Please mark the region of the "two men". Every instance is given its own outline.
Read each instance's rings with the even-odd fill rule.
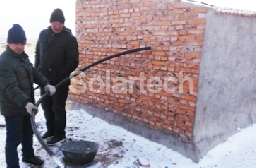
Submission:
[[[30,121],[30,115],[33,109],[38,109],[34,105],[34,93],[33,82],[43,87],[45,91],[50,91],[51,95],[56,91],[54,86],[49,85],[49,81],[39,72],[33,66],[30,62],[27,55],[24,51],[26,40],[25,32],[20,25],[14,24],[12,28],[8,32],[7,47],[4,53],[1,54],[0,59],[0,96],[1,114],[5,117],[6,125],[6,163],[8,168],[19,168],[19,160],[17,150],[18,145],[21,143],[22,145],[22,161],[33,164],[37,165],[41,165],[45,162],[38,157],[34,155],[33,144],[33,132],[32,127]]]
[[[42,30],[39,36],[36,49],[35,62],[34,66],[50,81],[50,84],[55,85],[65,78],[69,77],[70,73],[76,69],[78,65],[78,44],[76,38],[72,34],[70,30],[64,26],[65,19],[62,10],[57,8],[52,13],[50,18],[50,22],[51,26],[44,30]],[[42,106],[44,113],[46,119],[47,131],[42,138],[44,139],[48,138],[47,141],[48,145],[51,145],[57,142],[61,141],[66,138],[65,132],[66,124],[66,112],[65,107],[68,94],[69,86],[70,82],[69,82],[57,89],[56,93],[51,97],[47,97],[42,100]],[[41,87],[41,94],[44,94],[44,89]]]
[[[16,24],[9,30],[7,41],[8,45],[5,52],[0,57],[0,96],[1,112],[6,121],[6,160],[7,168],[19,168],[19,160],[17,151],[17,147],[21,142],[22,146],[22,161],[37,165],[41,165],[45,162],[38,157],[34,155],[33,144],[33,133],[30,121],[30,115],[33,109],[38,109],[34,105],[34,94],[33,83],[38,84],[41,88],[41,94],[48,91],[54,96],[49,96],[43,99],[42,104],[46,121],[47,131],[42,138],[48,138],[47,143],[50,145],[60,141],[66,138],[65,132],[66,122],[66,112],[65,107],[68,94],[68,87],[70,82],[63,85],[56,91],[54,86],[63,79],[67,78],[70,74],[78,65],[78,44],[75,37],[72,35],[70,30],[64,26],[65,19],[62,10],[56,8],[51,15],[50,21],[51,26],[41,32],[37,43],[34,68],[30,62],[27,55],[24,51],[26,40],[25,32],[20,25]]]

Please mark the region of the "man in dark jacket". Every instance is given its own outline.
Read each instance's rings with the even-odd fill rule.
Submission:
[[[35,66],[50,82],[50,84],[55,85],[59,83],[62,80],[66,78],[75,70],[78,65],[78,44],[76,38],[72,34],[70,30],[64,26],[65,19],[63,13],[61,9],[55,9],[52,13],[50,19],[51,26],[41,31],[39,37],[37,44],[36,50],[35,61]],[[42,102],[42,106],[44,113],[46,119],[47,131],[42,138],[44,139],[48,138],[47,141],[48,145],[51,145],[55,143],[60,141],[65,140],[66,136],[65,127],[66,129],[66,111],[65,107],[69,89],[70,81],[58,88],[55,94],[51,97],[45,98]],[[40,93],[43,94],[44,90]]]
[[[22,144],[22,161],[33,164],[37,165],[41,165],[45,162],[38,157],[34,156],[33,143],[33,132],[32,127],[30,121],[30,114],[32,114],[32,110],[37,108],[34,104],[34,93],[33,82],[45,88],[45,91],[49,91],[53,95],[55,91],[55,87],[50,85],[48,81],[41,73],[36,70],[30,62],[27,55],[24,51],[26,40],[25,32],[20,25],[14,24],[12,28],[8,32],[7,46],[6,51],[3,52],[0,57],[0,98],[1,114],[5,117],[6,125],[6,163],[8,168],[19,168],[19,160],[18,155],[17,148],[20,143]]]

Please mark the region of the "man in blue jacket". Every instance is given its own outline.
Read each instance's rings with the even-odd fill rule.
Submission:
[[[33,142],[33,132],[32,127],[30,121],[30,114],[32,114],[32,110],[37,108],[34,104],[34,93],[33,82],[43,87],[45,91],[50,91],[51,95],[55,93],[56,90],[54,86],[50,85],[48,80],[39,72],[33,66],[30,62],[27,55],[24,51],[26,40],[25,32],[20,25],[14,24],[12,28],[8,32],[7,47],[5,51],[1,54],[0,59],[0,98],[1,114],[5,117],[6,125],[6,147],[5,151],[7,168],[19,168],[19,160],[18,155],[17,148],[20,143],[22,144],[22,161],[33,164],[37,165],[41,165],[45,162],[38,157],[34,155]]]
[[[52,13],[50,19],[51,26],[46,29],[42,30],[39,35],[39,38],[37,43],[35,59],[35,67],[49,80],[50,84],[55,85],[59,83],[62,80],[66,78],[77,68],[78,64],[78,44],[76,38],[72,34],[70,30],[64,26],[65,19],[63,13],[61,9],[57,8]],[[66,129],[66,111],[65,107],[69,89],[70,81],[58,88],[56,93],[52,97],[48,97],[42,100],[42,106],[44,113],[46,119],[47,131],[42,138],[45,139],[47,138],[47,144],[50,145],[54,144],[57,142],[65,140],[66,136],[65,127]],[[45,90],[41,89],[41,94],[43,94]]]

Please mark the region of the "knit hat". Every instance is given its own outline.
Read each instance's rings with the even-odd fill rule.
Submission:
[[[50,19],[50,23],[53,22],[57,21],[63,24],[64,24],[65,19],[63,13],[64,12],[60,9],[58,8],[54,10],[51,15]]]
[[[22,27],[18,24],[13,24],[13,26],[10,30],[9,28],[8,34],[7,43],[19,43],[26,44],[27,39],[26,38],[25,32]]]

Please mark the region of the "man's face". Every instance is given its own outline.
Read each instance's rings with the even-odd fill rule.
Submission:
[[[25,47],[25,44],[19,43],[10,43],[8,44],[10,49],[14,51],[15,53],[20,54],[24,51]]]
[[[51,22],[51,28],[54,33],[60,33],[63,29],[64,24],[61,23],[57,21],[55,22]]]

